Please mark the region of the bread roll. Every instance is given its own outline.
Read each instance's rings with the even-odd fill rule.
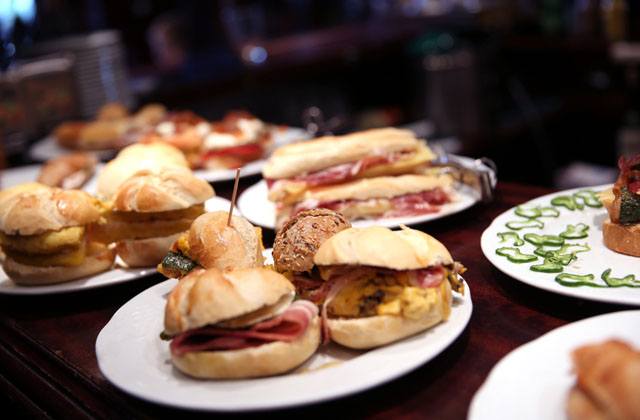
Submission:
[[[403,151],[415,151],[424,145],[411,131],[393,128],[383,128],[363,131],[342,136],[328,136],[304,142],[291,144],[280,148],[275,151],[263,169],[264,178],[275,179],[290,178],[305,173],[313,172],[344,163],[357,161],[365,157]]]
[[[324,242],[314,257],[314,263],[319,266],[334,265],[356,265],[382,267],[397,270],[410,270],[419,269],[434,265],[444,265],[453,264],[453,259],[444,245],[431,236],[423,232],[412,229],[405,228],[395,231],[382,227],[370,227],[366,228],[351,228],[341,231]]]
[[[116,252],[129,267],[154,267],[161,262],[164,257],[171,248],[172,244],[177,240],[181,233],[176,234],[164,237],[135,240],[130,240],[117,242],[116,247]]]
[[[205,181],[195,176],[188,168],[178,167],[165,167],[155,171],[145,170],[139,171],[121,184],[113,197],[113,209],[117,211],[152,212],[159,212],[184,209],[202,203],[214,195],[213,188]]]
[[[36,183],[29,183],[13,187],[0,192],[0,230],[9,235],[32,235],[73,226],[83,226],[97,221],[100,217],[100,210],[97,201],[86,192],[75,190],[65,190],[50,187]]]
[[[284,276],[271,270],[260,268],[254,268],[223,272],[217,269],[199,270],[194,270],[182,279],[171,293],[167,301],[164,324],[166,334],[175,335],[185,331],[239,317],[270,306],[282,307],[283,300],[291,303],[294,293],[294,287]]]
[[[217,268],[222,270],[258,267],[263,266],[262,245],[261,238],[258,234],[258,230],[242,217],[232,216],[231,226],[227,226],[228,213],[220,211],[203,214],[193,221],[188,233],[189,256],[201,266],[207,268]]]
[[[630,225],[624,225],[613,223],[610,219],[606,219],[603,225],[603,237],[605,246],[614,251],[620,253],[637,257],[640,257],[640,224]]]

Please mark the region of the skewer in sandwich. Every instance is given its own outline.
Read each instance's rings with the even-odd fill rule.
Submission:
[[[101,207],[97,200],[82,191],[53,188],[37,183],[29,183],[10,188],[0,192],[0,244],[5,255],[2,265],[4,270],[13,281],[20,285],[41,285],[65,282],[105,271],[112,266],[116,253],[102,242],[86,236],[87,228],[96,224],[101,219]]]
[[[166,167],[157,172],[139,171],[120,185],[112,199],[110,210],[105,215],[105,221],[93,228],[90,235],[104,242],[116,242],[116,248],[119,255],[130,267],[152,267],[161,262],[164,256],[181,233],[188,229],[193,221],[205,211],[204,202],[215,194],[213,189],[207,182],[196,177],[188,168],[174,167]]]
[[[184,276],[196,267],[211,268],[222,270],[262,267],[264,263],[261,229],[252,225],[245,219],[239,216],[232,216],[231,223],[227,225],[228,217],[228,212],[218,211],[203,214],[193,221],[187,232],[179,236],[158,267],[158,271],[170,278],[179,278]]]
[[[454,261],[444,245],[425,233],[404,227],[397,232],[381,227],[351,228],[339,232],[324,242],[315,255],[314,262],[319,268],[321,277],[332,284],[321,308],[326,337],[347,347],[358,349],[365,349],[381,346],[428,329],[449,317],[452,300],[452,289],[460,293],[464,292],[464,285],[458,274],[464,272],[464,267]]]
[[[316,351],[321,340],[320,320],[317,307],[309,301],[294,300],[294,288],[285,277],[269,269],[253,268],[222,272],[216,269],[195,270],[181,280],[169,296],[166,304],[163,337],[171,339],[170,348],[172,362],[176,368],[185,374],[199,378],[241,378],[271,376],[288,371],[300,365]]]

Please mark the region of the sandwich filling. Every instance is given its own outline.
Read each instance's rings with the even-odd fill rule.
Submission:
[[[275,342],[292,342],[303,336],[309,326],[318,313],[317,306],[308,301],[298,300],[289,305],[282,313],[270,318],[256,323],[235,328],[228,328],[230,320],[220,323],[186,331],[173,337],[170,346],[171,353],[176,356],[181,356],[191,352],[220,351],[230,351],[256,347]]]
[[[205,212],[204,205],[200,204],[185,209],[159,212],[109,211],[105,212],[102,222],[91,227],[90,234],[91,238],[105,243],[109,243],[127,240],[136,240],[170,236],[188,230],[194,220]]]
[[[426,163],[432,156],[425,147],[412,150],[402,150],[380,155],[371,155],[356,161],[336,165],[314,172],[301,174],[291,178],[281,179],[266,179],[272,199],[278,199],[282,190],[286,195],[295,196],[308,188],[339,183],[363,177],[390,174],[397,172],[408,172],[413,168]],[[383,166],[387,166],[388,171],[379,171]],[[402,169],[402,171],[394,171],[395,166]]]
[[[323,296],[322,315],[325,327],[324,334],[326,341],[329,337],[329,332],[325,321],[330,318],[351,319],[386,315],[402,317],[415,320],[420,319],[430,312],[435,305],[443,305],[444,313],[448,315],[449,311],[448,303],[442,301],[442,296],[447,291],[446,281],[450,285],[451,289],[459,293],[464,294],[464,284],[459,275],[467,270],[460,263],[456,262],[446,266],[433,266],[416,270],[395,270],[377,267],[363,266],[328,266],[320,268],[321,274],[326,281],[322,288],[326,294]]]
[[[632,225],[640,223],[640,154],[634,157],[628,158],[621,157],[618,163],[620,174],[613,188],[613,203],[604,202],[613,222],[625,225]]]
[[[17,262],[22,264],[41,267],[58,266],[78,266],[83,263],[87,255],[91,255],[104,250],[104,245],[88,241],[85,234],[85,228],[81,226],[63,228],[58,231],[49,231],[35,235],[9,235],[0,232],[0,244],[4,253]]]

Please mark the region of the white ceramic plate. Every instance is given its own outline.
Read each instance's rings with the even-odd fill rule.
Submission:
[[[132,281],[156,272],[156,267],[140,268],[127,268],[120,258],[117,256],[115,267],[110,270],[91,276],[69,282],[57,284],[38,286],[19,286],[9,279],[5,272],[0,267],[0,295],[47,295],[85,290]]]
[[[571,371],[572,367],[570,355],[573,350],[582,345],[601,342],[613,338],[621,339],[636,347],[640,347],[640,336],[637,331],[640,320],[640,310],[611,313],[582,320],[556,329],[516,349],[500,361],[492,370],[485,382],[477,392],[471,404],[468,419],[473,420],[490,420],[499,419],[566,420],[565,407],[568,392],[575,383],[575,376]]]
[[[29,155],[32,160],[39,162],[44,162],[50,159],[56,158],[72,152],[74,151],[60,146],[59,146],[52,134],[38,141],[32,145],[29,151]],[[94,154],[99,160],[105,161],[114,157],[116,152],[115,150],[101,150],[99,151],[90,151],[88,152]]]
[[[5,272],[0,267],[0,294],[21,295],[43,295],[70,292],[91,289],[130,281],[155,273],[156,267],[134,268],[128,268],[118,255],[116,258],[115,266],[110,270],[88,277],[68,282],[58,284],[39,286],[19,286],[9,279]],[[230,201],[221,197],[213,197],[205,202],[205,208],[207,212],[220,210],[225,211],[229,211]],[[234,214],[240,214],[239,210],[234,210]]]
[[[478,195],[470,188],[464,185],[457,189],[458,195],[457,201],[443,205],[439,212],[415,216],[373,219],[367,220],[357,220],[351,223],[354,227],[359,227],[377,226],[396,227],[402,225],[413,225],[444,217],[464,210],[475,204],[479,199]],[[245,217],[253,223],[273,230],[275,226],[276,213],[275,204],[267,199],[268,189],[267,184],[265,180],[261,180],[244,191],[238,199],[238,206],[241,210],[244,217]]]
[[[565,286],[556,281],[557,273],[544,273],[532,271],[530,266],[542,263],[543,258],[539,257],[536,262],[519,264],[511,262],[506,257],[495,254],[498,248],[509,247],[510,243],[500,243],[499,232],[515,231],[522,238],[525,233],[546,234],[557,235],[565,230],[568,224],[585,223],[589,228],[587,238],[581,239],[567,240],[568,243],[586,244],[590,247],[589,251],[576,254],[577,258],[563,269],[564,273],[585,275],[592,274],[594,278],[593,282],[600,286],[607,284],[600,278],[605,270],[611,269],[611,277],[620,278],[634,274],[640,287],[640,258],[623,255],[610,250],[604,245],[602,237],[602,223],[608,217],[605,208],[593,208],[585,206],[583,210],[571,211],[563,207],[552,206],[550,202],[554,197],[570,195],[585,188],[578,188],[547,195],[535,199],[523,204],[521,207],[528,208],[539,206],[550,206],[556,208],[559,212],[559,217],[543,217],[539,219],[544,223],[544,228],[527,228],[517,231],[511,230],[505,226],[509,221],[527,220],[515,214],[515,207],[497,217],[484,232],[481,239],[481,246],[484,254],[494,266],[511,277],[535,287],[556,293],[590,300],[622,304],[640,305],[640,288],[622,287],[614,287]],[[525,241],[524,245],[518,247],[523,253],[532,254],[536,247]],[[586,188],[599,192],[611,186],[610,184]]]
[[[333,344],[323,348],[303,365],[289,374],[267,378],[240,380],[205,381],[189,378],[173,368],[170,359],[168,342],[160,340],[159,335],[163,328],[163,315],[167,295],[176,284],[177,280],[168,280],[144,291],[121,307],[99,334],[96,344],[96,353],[99,366],[104,376],[120,389],[137,397],[160,404],[183,408],[214,411],[242,411],[288,407],[328,400],[365,390],[403,375],[432,359],[453,342],[463,331],[471,316],[472,306],[468,284],[464,298],[456,295],[449,320],[415,336],[384,347],[366,352],[350,350]]]
[[[1,189],[5,189],[11,187],[21,184],[31,182],[35,182],[42,166],[41,164],[36,164],[34,165],[30,165],[6,169],[0,172],[0,185]],[[91,193],[95,192],[96,185],[96,176],[94,175],[83,187],[84,190]],[[98,163],[95,169],[96,175],[103,168],[104,164]]]

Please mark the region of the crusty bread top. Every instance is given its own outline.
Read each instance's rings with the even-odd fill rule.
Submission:
[[[32,235],[73,226],[80,226],[95,222],[101,217],[99,207],[95,199],[85,192],[77,190],[64,190],[35,183],[28,183],[7,189],[0,192],[0,229],[6,234]]]
[[[288,178],[305,173],[313,172],[333,166],[349,162],[353,162],[368,156],[383,155],[391,152],[416,150],[421,147],[425,147],[423,142],[417,139],[411,131],[393,128],[383,128],[363,131],[341,136],[331,136],[323,137],[309,141],[287,145],[276,150],[265,165],[263,171],[263,177],[271,179],[279,179]]]
[[[189,330],[230,320],[278,303],[285,298],[292,298],[295,290],[292,284],[282,275],[272,270],[261,268],[251,268],[224,272],[216,269],[194,270],[182,279],[169,295],[165,310],[165,332],[170,335],[174,335]]]
[[[113,198],[113,209],[119,211],[152,212],[158,212],[184,209],[203,202],[214,195],[213,188],[205,181],[196,177],[190,169],[178,167],[166,167],[155,173],[148,170],[139,171],[121,184]]]
[[[227,226],[228,212],[218,211],[203,214],[193,221],[188,233],[189,256],[202,266],[206,268],[233,269],[259,267],[263,265],[262,246],[261,239],[258,235],[255,227],[250,224],[246,219],[238,216],[232,216],[231,226]]]
[[[118,154],[116,158],[109,162],[100,173],[97,180],[97,195],[103,199],[110,199],[115,193],[120,185],[135,173],[141,170],[157,171],[164,167],[184,167],[188,169],[189,165],[183,153],[176,148],[163,142],[155,142],[146,144],[136,144],[126,147]]]
[[[431,266],[453,264],[453,259],[444,245],[431,236],[423,232],[404,227],[400,231],[395,231],[382,227],[369,227],[367,228],[350,228],[339,232],[324,242],[314,257],[314,263],[319,266],[336,265],[356,265],[380,267],[398,270],[408,270],[425,268]]]
[[[390,176],[362,179],[332,186],[323,187],[307,190],[300,201],[309,200],[316,200],[320,202],[325,202],[347,200],[365,200],[375,198],[391,198],[403,195],[417,193],[433,189],[437,187],[447,189],[451,187],[453,182],[452,177],[445,175],[403,175],[399,176]]]

